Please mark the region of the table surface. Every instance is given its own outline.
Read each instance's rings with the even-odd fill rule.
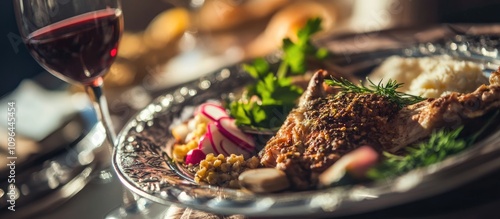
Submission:
[[[500,190],[497,185],[500,185],[500,170],[451,191],[441,194],[437,196],[406,204],[363,214],[344,217],[345,219],[356,218],[425,218],[429,219],[436,218],[494,218],[498,216],[498,210],[500,207]],[[39,215],[39,218],[44,219],[73,218],[72,219],[104,218],[107,213],[121,205],[121,185],[116,178],[109,183],[103,184],[92,182],[87,185],[81,192],[64,204]]]

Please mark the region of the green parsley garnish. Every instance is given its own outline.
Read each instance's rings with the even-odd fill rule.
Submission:
[[[322,30],[321,27],[321,18],[312,18],[314,19],[309,19],[304,27],[298,31],[297,36],[297,42],[293,42],[290,38],[285,38],[283,41],[282,49],[284,53],[282,59],[282,61],[277,73],[280,77],[287,74],[288,70],[292,74],[299,75],[304,73],[307,69],[307,59],[322,60],[328,56],[328,50],[324,48],[318,48],[313,45],[311,41],[311,37],[318,32]]]
[[[298,40],[294,42],[288,38],[284,39],[282,47],[283,53],[282,60],[276,73],[273,73],[268,62],[262,58],[255,59],[251,64],[242,66],[256,81],[256,83],[249,85],[241,99],[234,101],[229,104],[230,114],[236,121],[237,125],[242,126],[247,126],[259,129],[263,128],[272,129],[280,127],[288,114],[294,107],[296,101],[303,92],[303,89],[293,84],[290,75],[305,74],[307,67],[307,58],[324,59],[328,53],[326,49],[319,49],[314,47],[311,42],[311,36],[321,30],[321,18],[315,18],[309,20],[303,28],[298,31],[297,36]]]
[[[243,125],[253,127],[257,127],[272,128],[279,127],[284,120],[289,111],[293,108],[296,99],[302,94],[303,90],[299,87],[292,84],[290,77],[278,78],[270,71],[269,65],[264,59],[256,59],[252,65],[243,65],[244,68],[257,82],[248,86],[246,92],[240,100],[231,102],[229,106],[230,110],[231,116],[236,119],[237,125]]]
[[[389,80],[385,85],[381,83],[381,81],[377,84],[373,83],[371,80],[367,79],[369,83],[369,87],[367,87],[360,82],[361,85],[357,85],[346,79],[342,78],[338,80],[333,78],[331,79],[325,80],[325,83],[331,86],[341,87],[341,92],[348,93],[358,93],[362,94],[371,93],[376,94],[387,97],[390,101],[395,103],[401,108],[405,106],[417,103],[426,99],[419,96],[412,95],[397,91],[398,88],[402,87],[403,83],[398,83],[394,80]]]

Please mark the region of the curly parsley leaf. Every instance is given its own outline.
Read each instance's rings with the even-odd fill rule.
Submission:
[[[306,24],[297,34],[297,41],[293,42],[288,38],[284,39],[282,48],[284,54],[281,62],[276,74],[271,71],[269,63],[263,58],[255,59],[252,63],[243,66],[244,70],[248,72],[257,82],[246,87],[246,93],[240,100],[231,102],[229,106],[231,116],[236,119],[236,123],[241,126],[274,128],[280,126],[285,119],[290,110],[295,106],[295,102],[303,92],[303,89],[293,84],[290,75],[304,74],[306,71],[306,62],[308,58],[323,59],[329,54],[326,49],[318,49],[313,46],[311,42],[311,36],[321,30],[321,18],[315,18],[309,20]]]
[[[281,73],[286,72],[289,67],[291,74],[303,74],[307,69],[307,58],[311,57],[312,59],[322,60],[328,56],[328,50],[323,48],[317,48],[313,45],[311,41],[311,37],[322,30],[321,24],[322,22],[321,18],[312,18],[314,19],[309,19],[304,27],[298,31],[297,36],[297,41],[293,42],[290,38],[283,39],[283,43],[282,48],[284,53],[283,57],[283,61],[278,72]]]
[[[231,116],[235,118],[238,126],[245,126],[252,129],[257,130],[263,129],[264,130],[276,130],[283,122],[288,112],[292,110],[295,105],[294,104],[278,105],[270,104],[272,105],[265,105],[259,104],[255,102],[245,102],[240,100],[240,101],[231,102],[230,106]]]
[[[258,80],[264,78],[266,75],[271,74],[273,73],[271,72],[270,71],[270,67],[267,61],[264,60],[266,59],[260,58],[256,58],[251,65],[247,64],[245,64],[243,65],[243,69],[247,72],[254,78]]]
[[[254,127],[260,127],[273,128],[268,120],[272,118],[278,118],[284,121],[284,117],[280,115],[286,115],[293,107],[296,99],[301,95],[303,91],[300,87],[293,85],[290,77],[280,78],[276,78],[275,73],[270,72],[268,63],[261,59],[257,59],[250,65],[245,65],[244,68],[252,77],[256,79],[256,82],[246,88],[246,92],[240,100],[231,102],[229,106],[231,116],[236,119],[237,125],[242,125]],[[280,122],[274,122],[278,127]]]
[[[290,78],[283,78],[278,80],[272,75],[267,75],[263,80],[259,81],[256,85],[257,96],[259,96],[261,100],[263,105],[269,105],[273,104],[280,105],[290,103],[294,103],[297,98],[302,94],[303,90],[299,87],[292,84]]]

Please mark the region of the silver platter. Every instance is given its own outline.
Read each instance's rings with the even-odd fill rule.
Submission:
[[[382,182],[335,187],[320,190],[257,195],[242,191],[216,187],[195,185],[189,178],[184,177],[180,170],[171,159],[169,148],[174,141],[168,127],[188,117],[185,112],[208,99],[226,98],[228,94],[242,87],[250,79],[238,65],[225,68],[166,92],[138,113],[126,125],[120,134],[118,143],[113,154],[113,164],[118,176],[125,186],[139,195],[165,205],[174,204],[184,207],[221,214],[240,214],[257,217],[343,216],[363,213],[414,201],[454,189],[500,168],[500,132],[499,121],[493,123],[496,127],[493,133],[465,151],[442,162],[428,167],[414,170],[399,177]],[[481,64],[486,74],[498,68],[500,61],[497,48],[500,37],[486,34],[476,27],[471,31],[471,26],[447,26],[427,29],[402,32],[380,32],[370,40],[375,41],[379,39],[390,39],[396,42],[392,46],[365,51],[350,52],[347,56],[332,46],[344,41],[352,40],[361,35],[329,37],[317,40],[320,45],[325,45],[336,55],[329,60],[329,67],[347,74],[363,76],[389,56],[393,55],[410,56],[429,56],[446,54],[459,59],[470,60]],[[423,42],[413,37],[433,33],[437,30],[442,32],[435,37]],[[495,26],[489,28],[494,30],[499,28]]]

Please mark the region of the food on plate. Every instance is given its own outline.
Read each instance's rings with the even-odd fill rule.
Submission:
[[[462,151],[475,142],[478,135],[477,133],[481,133],[485,130],[478,131],[472,138],[467,139],[463,138],[463,126],[453,130],[442,129],[432,133],[427,141],[423,141],[414,146],[410,146],[406,147],[406,153],[402,155],[388,153],[384,153],[384,159],[379,163],[365,173],[365,177],[375,180],[382,179],[386,179],[403,174],[413,169],[424,167],[440,162],[447,158],[448,156],[456,154]],[[488,125],[483,126],[488,128]]]
[[[194,174],[194,180],[198,183],[204,183],[232,188],[239,188],[238,177],[240,173],[247,169],[251,169],[256,168],[259,164],[259,159],[253,155],[256,155],[255,143],[253,137],[242,132],[236,125],[234,119],[230,118],[225,109],[217,103],[206,102],[200,105],[195,112],[195,115],[189,120],[173,127],[172,134],[176,140],[173,149],[172,156],[178,162],[184,164],[189,167],[196,166],[196,168],[189,168]]]
[[[467,94],[453,93],[436,99],[420,100],[414,96],[394,93],[399,86],[391,86],[374,85],[373,92],[368,92],[365,86],[357,87],[348,82],[331,80],[329,84],[343,87],[338,94],[329,94],[325,92],[323,80],[328,74],[323,71],[319,71],[314,75],[308,88],[301,98],[298,107],[291,111],[285,122],[276,135],[269,140],[264,149],[260,152],[261,162],[265,167],[272,167],[285,171],[294,189],[308,189],[316,187],[319,175],[346,154],[363,145],[369,145],[379,152],[386,151],[395,152],[408,145],[423,139],[430,135],[433,131],[444,128],[453,128],[500,108],[500,85],[494,80],[500,73],[496,71],[492,76],[492,85],[481,85],[476,91]]]
[[[234,119],[227,117],[222,117],[222,118],[212,121],[207,124],[206,133],[200,139],[197,148],[191,150],[187,153],[186,160],[186,164],[198,164],[201,160],[205,159],[206,155],[210,153],[221,154],[228,156],[232,154],[236,154],[244,156],[245,158],[249,158],[255,152],[255,145],[252,137],[244,133],[236,127]]]
[[[446,55],[441,56],[421,57],[406,57],[392,56],[387,59],[376,69],[368,76],[373,81],[378,81],[383,80],[382,83],[386,83],[389,78],[405,85],[398,90],[399,91],[428,98],[436,98],[453,92],[468,93],[473,91],[479,86],[488,82],[488,78],[483,73],[480,65],[470,61],[458,60]]]
[[[172,130],[172,134],[176,140],[173,151],[173,158],[178,161],[188,164],[199,164],[208,154],[212,153],[217,155],[221,154],[227,156],[234,154],[241,155],[245,158],[249,158],[254,154],[255,148],[254,138],[244,133],[236,127],[235,120],[229,117],[224,108],[218,104],[212,103],[205,103],[199,106],[192,119],[179,125],[175,126]]]
[[[247,189],[250,191],[258,193],[263,193],[276,192],[284,190],[288,188],[290,184],[288,178],[284,172],[274,168],[260,168],[256,169],[252,169],[244,172],[239,175],[238,179],[239,183],[242,187]]]
[[[310,68],[311,60],[319,61],[329,55],[324,49],[314,47],[310,40],[312,35],[321,30],[321,18],[309,19],[294,41],[289,38],[283,40],[281,61],[275,73],[266,59],[256,59],[253,63],[244,65],[244,69],[256,80],[244,88],[241,96],[231,95],[221,103],[204,103],[199,106],[190,120],[173,128],[172,133],[176,140],[173,150],[173,158],[193,174],[195,183],[245,189],[258,193],[313,189],[343,184],[350,177],[355,180],[375,180],[399,175],[415,168],[422,167],[441,161],[473,144],[486,128],[479,129],[469,128],[479,124],[491,124],[487,120],[498,120],[494,112],[500,112],[500,72],[491,74],[489,86],[480,66],[470,62],[460,61],[444,56],[421,58],[392,57],[359,85],[322,70],[313,73],[308,85],[302,87],[292,83],[294,75],[302,75]],[[263,139],[259,133],[268,133],[276,130],[276,134]]]
[[[379,153],[370,146],[362,146],[343,156],[336,162],[319,175],[318,179],[319,183],[318,188],[324,187],[333,186],[336,182],[338,185],[347,174],[355,179],[364,179],[367,175],[370,170],[378,163],[379,159]]]
[[[277,192],[287,189],[296,190],[305,190],[334,185],[347,174],[357,180],[368,180],[394,176],[413,169],[441,161],[450,155],[458,153],[474,142],[474,138],[463,139],[461,127],[486,120],[498,121],[497,117],[486,117],[500,110],[500,71],[494,72],[490,77],[490,85],[482,85],[470,93],[453,93],[437,98],[427,99],[397,91],[403,85],[390,79],[386,84],[370,82],[370,86],[358,85],[346,80],[333,78],[325,71],[321,70],[315,73],[307,88],[298,101],[298,105],[292,110],[279,130],[257,154],[258,144],[248,135],[238,130],[235,122],[219,104],[205,103],[198,107],[193,118],[188,122],[173,128],[172,131],[177,140],[194,142],[194,146],[178,162],[183,163],[194,175],[195,182],[232,188],[245,188],[256,193]],[[232,142],[231,147],[227,149],[215,142]],[[205,135],[209,135],[216,141],[203,141]],[[276,169],[267,177],[261,175],[270,169]],[[180,144],[174,146],[174,158],[178,147],[186,147]],[[188,132],[190,126],[204,130],[196,133],[195,128]],[[254,150],[250,152],[243,149],[250,145]],[[279,185],[270,182],[274,180],[283,180]],[[212,128],[219,131],[208,132]],[[189,124],[196,120],[198,124]]]
[[[196,183],[205,183],[210,185],[214,185],[232,188],[240,188],[240,184],[238,178],[243,171],[250,169],[256,169],[259,165],[259,159],[254,156],[245,160],[242,155],[238,155],[232,154],[226,157],[223,154],[215,155],[211,153],[206,156],[206,158],[201,161],[198,167],[195,171],[195,175],[194,179]]]

